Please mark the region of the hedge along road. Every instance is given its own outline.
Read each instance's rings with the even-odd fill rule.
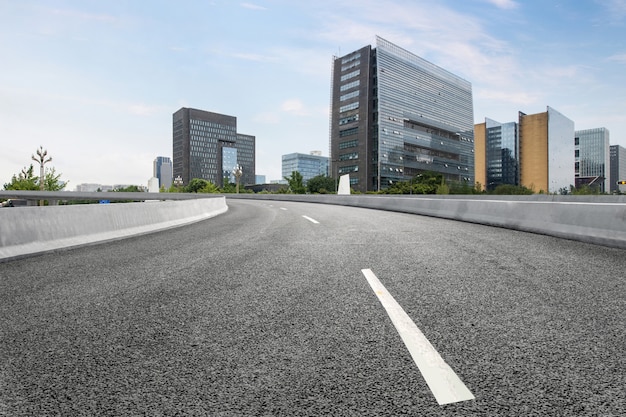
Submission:
[[[626,411],[625,345],[626,255],[625,251],[526,233],[400,213],[315,204],[230,199],[228,213],[193,225],[111,243],[42,255],[0,264],[0,415],[294,415],[545,415],[624,415]],[[432,363],[455,374],[460,397],[446,387],[448,377],[427,369]],[[399,328],[391,318],[395,314],[403,324]]]

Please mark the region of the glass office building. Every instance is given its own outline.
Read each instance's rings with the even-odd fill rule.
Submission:
[[[319,175],[328,175],[329,158],[315,153],[306,154],[298,153],[293,153],[282,156],[282,177],[291,177],[293,171],[297,171],[302,175],[304,186],[308,180]]]
[[[237,152],[237,163],[242,170],[242,175],[240,180],[241,184],[256,184],[256,177],[255,173],[256,169],[255,162],[255,152],[256,148],[255,146],[256,140],[255,136],[238,133],[235,145]]]
[[[518,185],[520,180],[519,173],[519,141],[517,123],[513,122],[505,123],[500,123],[487,118],[485,122],[486,124],[486,186],[487,190],[492,190],[501,185]]]
[[[574,183],[574,122],[549,106],[546,112],[529,115],[518,111],[518,122],[500,123],[487,118],[485,122],[474,126],[476,181],[482,185],[484,189],[493,190],[499,185],[504,184],[523,186],[537,193],[557,193],[570,188]]]
[[[409,180],[423,171],[433,171],[443,174],[448,181],[462,182],[474,185],[473,101],[471,83],[377,36],[375,48],[367,46],[344,56],[334,58],[332,73],[332,102],[330,135],[331,163],[330,173],[334,177],[349,174],[352,188],[362,192],[384,189],[396,182]]]
[[[610,155],[609,132],[606,128],[596,128],[594,129],[580,130],[575,132],[575,142],[574,146],[575,154],[575,179],[577,188],[586,185],[597,188],[602,193],[611,191],[610,166]]]
[[[254,183],[255,167],[254,147],[255,137],[237,133],[237,117],[188,108],[182,108],[173,114],[173,174],[174,178],[182,177],[183,185],[187,185],[194,178],[204,179],[222,187],[226,169],[231,171],[238,164],[242,167],[244,175],[241,180],[245,185],[246,179],[250,178],[249,183]],[[242,152],[237,152],[240,147]]]
[[[172,173],[173,175],[172,166],[172,160],[168,157],[158,156],[153,162],[153,177],[157,178],[159,182],[159,187],[163,187],[168,190],[172,184]]]
[[[223,170],[222,178],[226,181],[231,183],[235,183],[236,179],[234,173],[235,169],[237,166],[237,149],[233,147],[222,147],[222,172]]]
[[[572,167],[574,164],[574,147],[575,125],[573,121],[553,108],[548,106],[547,108],[548,122],[548,189],[549,193],[558,193],[561,189],[569,190],[570,186],[575,184],[574,173]]]
[[[610,193],[626,192],[626,185],[622,185],[618,184],[618,181],[626,181],[626,148],[619,145],[612,145],[610,148]]]

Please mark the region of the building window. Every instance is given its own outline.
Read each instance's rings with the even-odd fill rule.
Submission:
[[[357,90],[340,96],[340,101],[344,101],[359,96],[359,90]]]
[[[354,135],[358,133],[358,127],[354,127],[349,129],[343,130],[339,132],[339,137],[344,137]]]
[[[359,104],[358,102],[354,102],[340,107],[340,113],[341,113],[359,108]]]
[[[352,153],[341,154],[339,157],[339,161],[343,161],[350,160],[358,159],[358,153],[356,152],[350,152]]]
[[[351,140],[347,141],[341,142],[339,144],[339,149],[346,149],[359,146],[358,145],[358,140]]]
[[[341,63],[344,64],[358,59],[361,57],[361,53],[360,52],[356,52],[356,53],[350,55],[342,58],[342,59]]]
[[[348,90],[352,88],[357,87],[360,85],[360,80],[356,80],[356,81],[351,82],[340,86],[340,91],[342,92]]]
[[[360,75],[360,69],[355,71],[354,71],[341,76],[340,80],[343,82],[343,81],[356,77]]]
[[[358,172],[359,168],[357,165],[353,165],[351,166],[339,167],[338,172],[339,174],[343,174],[355,172]]]
[[[360,61],[357,60],[357,61],[352,62],[346,65],[342,66],[341,71],[344,71],[355,67],[359,65],[360,65]]]
[[[349,117],[340,118],[339,123],[339,125],[342,125],[357,121],[359,120],[359,116],[357,113],[356,115],[348,116]]]

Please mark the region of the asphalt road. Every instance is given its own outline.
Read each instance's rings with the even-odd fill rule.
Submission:
[[[626,408],[626,251],[542,236],[427,217],[354,208],[298,203],[230,200],[228,213],[193,225],[126,240],[43,255],[0,264],[0,416],[146,415],[153,416],[193,415],[230,416],[317,415],[362,416],[625,416]],[[381,302],[361,270],[370,269],[476,399],[439,405]]]

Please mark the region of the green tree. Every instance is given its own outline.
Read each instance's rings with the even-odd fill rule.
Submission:
[[[490,192],[490,194],[501,195],[529,195],[533,194],[533,191],[523,186],[520,186],[508,184],[502,184],[497,186],[494,190]]]
[[[283,177],[288,183],[291,193],[298,194],[304,194],[306,191],[305,187],[303,184],[303,178],[301,174],[297,171],[292,171],[291,177]]]
[[[28,168],[24,167],[19,174],[13,175],[10,182],[3,185],[4,190],[21,190],[34,191],[38,190],[53,191],[61,191],[68,183],[61,180],[61,174],[57,174],[55,168],[44,168],[45,164],[51,161],[52,157],[48,157],[47,151],[41,147],[36,151],[37,157],[32,154],[31,159],[39,163],[40,171],[40,176],[35,176],[34,171],[35,168],[32,163]]]
[[[193,178],[188,185],[184,188],[184,192],[193,193],[217,193],[220,191],[215,184],[204,179],[197,178]]]
[[[45,177],[44,182],[44,189],[47,191],[61,191],[66,187],[68,182],[61,181],[61,174],[57,174],[55,168],[51,167],[50,169],[46,169]]]
[[[385,190],[385,193],[392,194],[436,194],[438,190],[445,191],[441,184],[445,185],[445,179],[442,174],[431,171],[424,171],[414,176],[410,181],[405,181],[397,182]]]
[[[124,187],[120,187],[113,190],[115,192],[143,192],[143,191],[139,186],[135,185],[129,185],[131,186]]]
[[[4,190],[28,190],[32,191],[39,190],[38,177],[34,176],[34,168],[32,164],[28,168],[24,168],[18,175],[13,175],[10,182],[4,184]]]
[[[459,194],[464,195],[479,194],[483,194],[482,186],[478,181],[474,186],[470,186],[470,184],[466,181],[454,181],[449,183],[449,190],[450,194]]]
[[[445,195],[450,194],[450,189],[448,185],[446,184],[445,180],[442,175],[441,182],[437,187],[436,192],[436,194],[441,195]]]
[[[584,184],[578,187],[570,186],[572,196],[573,195],[597,195],[601,194],[600,189],[599,187],[594,187],[587,184]]]
[[[323,194],[335,192],[336,183],[334,179],[325,175],[318,175],[308,180],[306,187],[308,192],[314,194],[316,193]]]
[[[237,188],[235,183],[231,183],[228,179],[229,178],[225,178],[224,183],[224,184],[221,188],[221,192],[227,194],[235,193],[237,192]]]

